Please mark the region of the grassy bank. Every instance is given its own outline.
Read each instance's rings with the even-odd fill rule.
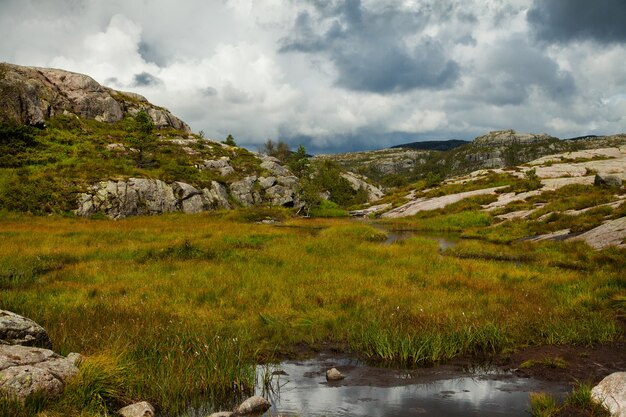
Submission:
[[[587,251],[579,245],[535,244],[528,260],[529,244],[506,246],[506,257],[476,256],[498,252],[498,246],[476,242],[441,255],[436,241],[418,237],[386,245],[383,232],[370,226],[340,219],[292,220],[277,226],[243,223],[231,214],[196,215],[170,215],[113,221],[3,214],[0,218],[0,307],[30,317],[48,329],[56,350],[64,354],[74,351],[88,355],[79,378],[70,385],[61,401],[50,403],[35,402],[32,409],[45,408],[48,415],[94,415],[135,399],[154,401],[160,409],[179,414],[194,400],[222,402],[250,392],[253,384],[253,363],[295,353],[302,344],[316,348],[329,341],[373,359],[401,365],[422,365],[476,352],[497,351],[532,344],[590,344],[609,341],[621,335],[615,300],[625,295],[624,252],[602,252],[611,262],[596,261],[591,268],[567,268],[556,260]]]

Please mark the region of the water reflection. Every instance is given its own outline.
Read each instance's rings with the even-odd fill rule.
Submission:
[[[528,392],[541,390],[560,395],[566,391],[564,386],[547,385],[535,380],[515,377],[509,374],[478,371],[474,373],[454,373],[449,369],[439,372],[435,370],[399,370],[374,368],[345,359],[332,362],[318,359],[298,362],[284,362],[278,366],[284,374],[274,374],[269,384],[259,384],[257,394],[264,394],[271,399],[272,407],[266,415],[331,416],[351,417],[364,416],[384,416],[388,417],[413,415],[434,416],[528,416]],[[325,369],[336,366],[347,378],[339,383],[326,383],[324,375]],[[268,370],[259,368],[260,374]]]

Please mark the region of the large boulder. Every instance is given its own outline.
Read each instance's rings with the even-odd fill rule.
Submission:
[[[52,346],[48,333],[40,325],[29,319],[5,310],[0,310],[0,344],[19,345],[47,348],[51,348]]]
[[[604,175],[596,174],[594,180],[594,186],[604,186],[609,187],[618,188],[622,186],[622,178],[617,175],[608,175],[610,174]]]
[[[0,392],[10,397],[23,400],[34,394],[43,395],[49,397],[55,397],[61,394],[65,386],[66,381],[79,373],[76,363],[80,356],[62,357],[51,350],[17,345],[0,345]]]
[[[591,390],[591,395],[592,399],[606,407],[610,412],[612,417],[626,417],[626,372],[617,372],[607,376],[597,385]]]

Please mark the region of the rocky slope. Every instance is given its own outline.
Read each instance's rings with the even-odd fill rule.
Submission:
[[[512,130],[490,132],[476,138],[471,142],[444,151],[428,150],[419,150],[407,148],[394,148],[371,151],[324,155],[317,155],[317,159],[334,161],[351,171],[363,174],[375,180],[384,182],[392,176],[399,176],[410,182],[431,175],[436,175],[442,178],[448,178],[481,169],[492,169],[516,166],[544,156],[570,151],[611,146],[615,137],[588,137],[577,140],[562,140],[546,134],[523,133]]]
[[[378,215],[386,220],[419,215],[429,217],[424,213],[438,211],[445,215],[447,209],[455,204],[481,196],[483,202],[477,209],[492,216],[494,221],[491,229],[514,233],[513,237],[536,241],[545,240],[582,240],[594,248],[601,249],[611,246],[626,247],[626,135],[617,135],[598,139],[601,144],[613,143],[616,147],[610,147],[563,153],[537,159],[509,169],[479,170],[464,176],[454,177],[431,189],[404,190],[405,195],[386,205],[379,205]],[[491,233],[485,228],[483,235]]]
[[[190,132],[189,126],[165,109],[151,104],[141,95],[113,90],[101,85],[88,76],[58,69],[19,66],[0,62],[0,121],[12,121],[28,125],[43,127],[48,119],[55,116],[70,113],[86,118],[110,123],[119,121],[129,115],[133,116],[141,110],[146,111],[153,120],[156,126],[161,128],[168,127],[183,131]]]

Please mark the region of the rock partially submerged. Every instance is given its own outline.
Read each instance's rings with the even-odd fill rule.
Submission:
[[[591,396],[593,400],[607,408],[611,414],[612,417],[626,417],[626,372],[617,372],[607,376],[597,385],[591,390]]]
[[[268,400],[262,397],[258,396],[254,396],[249,398],[239,405],[233,414],[235,416],[243,416],[250,415],[261,414],[268,410],[271,406]]]
[[[344,379],[345,377],[342,373],[335,368],[332,368],[326,371],[326,380],[330,382],[332,381],[336,381]]]
[[[29,319],[5,310],[0,310],[0,344],[17,345],[29,346],[45,348],[51,348],[52,346],[48,333],[40,325]]]

